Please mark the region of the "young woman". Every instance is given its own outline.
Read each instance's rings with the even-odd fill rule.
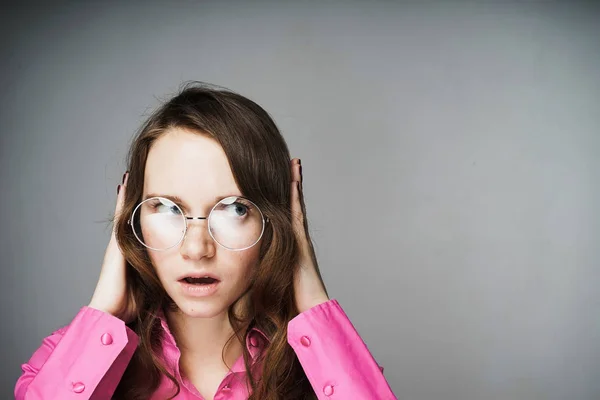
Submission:
[[[231,91],[192,82],[159,109],[144,124],[133,141],[127,159],[128,170],[117,190],[114,225],[92,301],[81,309],[69,325],[48,336],[24,366],[15,388],[15,399],[112,399],[236,399],[268,400],[321,399],[395,399],[382,371],[336,300],[328,298],[308,232],[302,190],[302,169],[300,159],[290,159],[288,147],[269,114],[256,103]]]

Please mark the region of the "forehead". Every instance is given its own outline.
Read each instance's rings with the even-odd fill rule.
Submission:
[[[218,142],[209,136],[180,128],[173,128],[168,130],[155,141],[149,150],[144,173],[144,195],[151,193],[165,194],[178,196],[190,203],[200,203],[204,204],[213,203],[215,198],[230,195],[241,195],[233,176],[226,155]]]

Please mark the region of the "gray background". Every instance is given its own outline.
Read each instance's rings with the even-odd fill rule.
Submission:
[[[324,278],[332,296],[339,300],[384,370],[395,393],[402,399],[600,399],[600,249],[600,191],[600,9],[592,2],[302,2],[109,2],[67,1],[3,7],[0,70],[0,165],[3,233],[1,242],[2,366],[0,398],[10,398],[21,366],[52,330],[68,323],[93,292],[111,227],[103,221],[114,211],[115,191],[124,169],[124,157],[131,135],[151,110],[187,80],[201,80],[227,86],[259,102],[275,117],[294,155],[302,158],[308,214]]]

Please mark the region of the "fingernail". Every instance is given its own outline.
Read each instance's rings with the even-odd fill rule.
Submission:
[[[122,185],[118,185],[117,188],[117,194],[118,196],[121,186]]]
[[[129,172],[130,171],[126,171],[123,175],[122,181],[123,185],[125,183],[125,179],[126,177]]]
[[[298,159],[298,164],[301,165],[301,159]]]

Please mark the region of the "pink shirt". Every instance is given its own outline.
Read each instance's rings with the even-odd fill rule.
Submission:
[[[22,365],[22,374],[15,384],[15,400],[54,400],[83,399],[106,400],[112,396],[138,344],[138,337],[123,321],[107,313],[84,306],[69,325],[46,337],[27,363]],[[288,342],[295,352],[319,400],[387,400],[396,399],[383,374],[383,368],[379,367],[361,338],[337,301],[332,299],[299,314],[288,323]],[[179,368],[180,352],[165,320],[162,315],[161,325],[165,332],[163,343],[163,358],[179,382],[181,390],[176,399],[202,399],[201,395],[189,381],[181,375]],[[248,398],[243,357],[240,357],[225,376],[214,396],[214,400],[243,400]],[[255,328],[248,337],[246,345],[254,360],[269,339]],[[163,400],[173,393],[173,383],[164,376],[151,400]]]

